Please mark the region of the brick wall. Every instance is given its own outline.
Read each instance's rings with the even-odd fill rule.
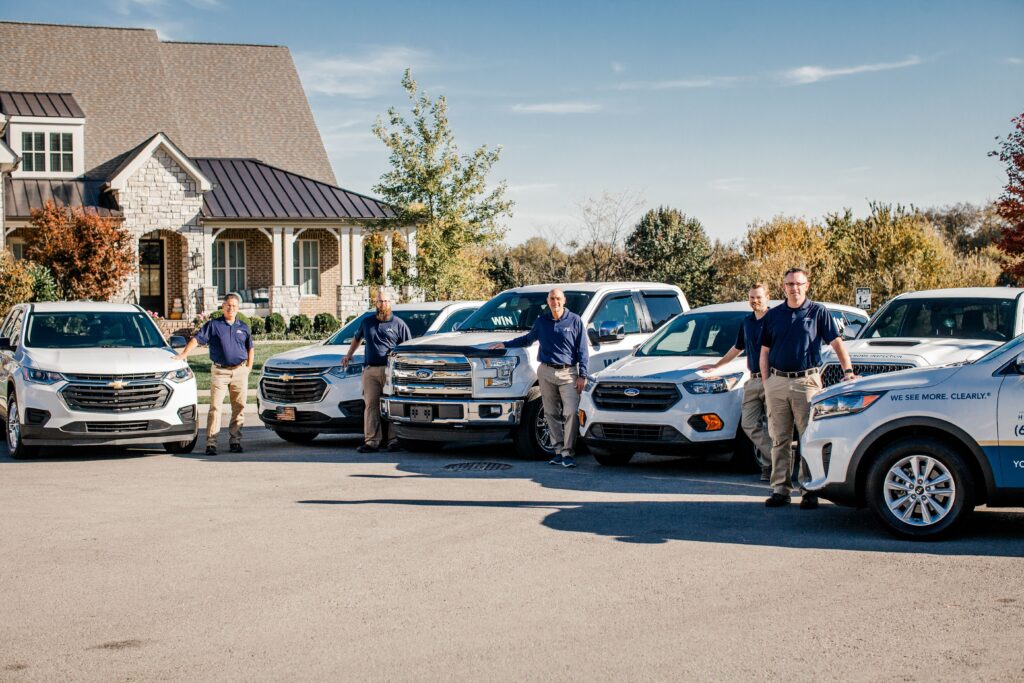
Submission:
[[[300,299],[299,311],[312,319],[317,313],[324,312],[337,316],[339,312],[337,296],[337,292],[341,279],[339,253],[339,244],[337,238],[326,230],[318,229],[303,231],[298,240],[317,239],[319,243],[320,283],[320,296],[304,296]]]
[[[254,289],[264,287],[269,289],[273,283],[273,253],[271,241],[264,233],[256,229],[233,228],[221,231],[217,235],[214,244],[218,241],[225,240],[243,240],[245,244],[246,273],[245,280],[247,289]]]

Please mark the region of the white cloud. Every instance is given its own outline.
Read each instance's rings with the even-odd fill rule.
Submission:
[[[622,63],[618,62],[611,62],[611,68],[612,72],[616,74],[620,74],[625,71],[625,67]]]
[[[398,87],[403,71],[409,67],[422,67],[430,61],[424,52],[401,46],[385,46],[375,48],[361,55],[338,55],[326,57],[300,53],[295,55],[296,66],[307,92],[335,96],[346,96],[358,99],[371,98]]]
[[[727,76],[717,76],[715,77],[698,77],[694,78],[654,81],[638,81],[618,83],[610,89],[625,91],[658,91],[667,90],[724,87],[741,80],[737,77]]]
[[[591,113],[599,111],[603,108],[600,104],[581,102],[551,102],[547,103],[523,104],[517,104],[512,107],[513,111],[519,113],[529,113],[552,114],[560,115],[565,114],[570,114]]]
[[[794,85],[808,84],[828,79],[851,75],[905,68],[921,64],[922,60],[916,56],[912,56],[902,61],[895,62],[866,64],[848,67],[832,68],[817,66],[804,66],[788,70],[781,74],[782,79],[789,84]]]
[[[1004,60],[1006,64],[1015,65],[1024,65],[1024,58],[1014,57],[1009,57]]]

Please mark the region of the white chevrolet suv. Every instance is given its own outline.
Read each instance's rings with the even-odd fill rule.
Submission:
[[[1024,288],[979,287],[918,291],[900,295],[887,302],[853,340],[845,344],[857,376],[866,376],[920,367],[943,365],[973,359],[1024,332]],[[838,383],[842,378],[842,371],[834,353],[829,350],[823,356],[822,380],[825,387]]]
[[[610,365],[590,378],[580,401],[580,435],[598,462],[605,465],[626,465],[636,452],[673,456],[710,454],[732,450],[734,463],[745,469],[766,465],[771,454],[758,454],[740,427],[743,388],[750,375],[744,353],[712,373],[696,369],[723,356],[734,346],[742,320],[752,313],[747,301],[703,306],[677,316],[631,355]],[[868,319],[863,310],[837,304],[823,303],[833,316],[849,316],[851,320]]]
[[[911,538],[933,538],[947,533],[979,503],[992,507],[1024,505],[1024,334],[976,359],[942,367],[930,367],[865,378],[833,386],[814,397],[810,422],[801,439],[802,455],[810,472],[805,487],[838,504],[870,507],[882,524],[896,535]]]
[[[365,318],[375,313],[368,311],[355,318],[330,337],[322,342],[275,355],[263,365],[257,398],[257,410],[264,425],[286,441],[297,443],[310,442],[321,433],[362,434],[364,403],[362,397],[361,376],[365,364],[361,346],[348,367],[342,367],[340,361],[347,352],[354,336]],[[392,307],[393,313],[407,324],[413,337],[430,336],[452,331],[478,309],[482,301],[442,301],[419,303],[397,304]]]
[[[162,444],[170,453],[188,453],[194,448],[197,435],[197,393],[194,375],[185,362],[173,359],[174,352],[146,312],[137,305],[84,302],[23,303],[12,308],[0,326],[0,408],[4,413],[8,453],[15,459],[31,457],[43,446]],[[173,346],[185,346],[183,337],[171,337]]]

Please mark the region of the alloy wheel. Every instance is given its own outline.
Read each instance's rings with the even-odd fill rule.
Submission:
[[[886,475],[883,490],[884,501],[890,513],[901,522],[916,527],[927,527],[942,521],[951,511],[956,500],[956,484],[950,471],[939,459],[926,455],[910,455],[894,463]]]

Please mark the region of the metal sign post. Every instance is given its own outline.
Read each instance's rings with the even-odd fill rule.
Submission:
[[[856,307],[866,310],[870,309],[871,305],[871,293],[870,288],[862,287],[858,287],[855,291],[855,303]]]

